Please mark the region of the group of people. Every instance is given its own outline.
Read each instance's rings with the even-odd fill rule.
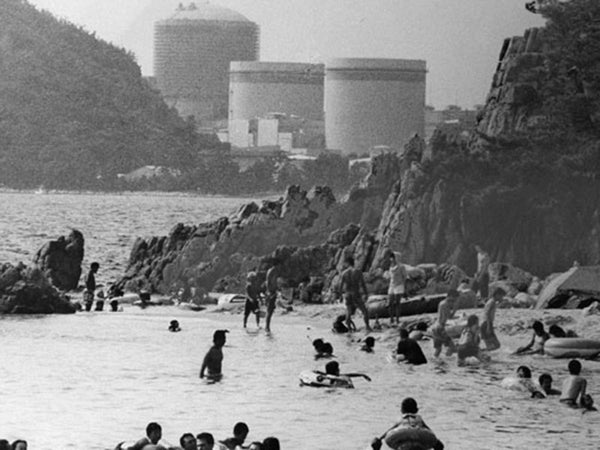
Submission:
[[[0,439],[0,450],[27,450],[28,446],[28,445],[26,440],[18,439],[14,441],[11,444],[8,440],[4,439]]]
[[[184,433],[179,440],[179,446],[174,446],[162,443],[162,427],[157,422],[150,422],[146,428],[146,435],[130,446],[124,446],[124,442],[118,443],[114,450],[243,450],[280,450],[280,445],[279,440],[275,437],[268,437],[261,441],[255,441],[245,446],[246,439],[249,433],[249,428],[247,424],[243,422],[236,423],[233,429],[233,436],[217,442],[210,432],[203,432],[196,435],[189,432]]]

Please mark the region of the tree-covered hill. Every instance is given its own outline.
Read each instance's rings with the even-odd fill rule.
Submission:
[[[193,127],[178,116],[144,80],[132,54],[99,39],[82,29],[36,8],[23,0],[1,0],[0,5],[0,185],[17,188],[44,187],[61,189],[111,188],[117,174],[130,171],[147,164],[166,165],[175,168],[185,168],[193,164],[195,149],[204,144],[193,131]]]

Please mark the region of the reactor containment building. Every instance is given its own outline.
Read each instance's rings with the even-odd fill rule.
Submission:
[[[230,9],[208,3],[192,4],[188,6],[179,6],[174,14],[169,18],[154,23],[154,75],[157,87],[168,104],[175,107],[182,117],[193,115],[198,122],[225,119],[228,113],[229,68],[231,61],[256,61],[259,57],[259,27],[242,15]]]
[[[422,60],[345,58],[331,60],[326,63],[324,93],[325,127],[326,148],[340,151],[344,154],[362,155],[377,146],[387,146],[400,152],[414,134],[424,135],[424,119],[426,76],[426,62]]]

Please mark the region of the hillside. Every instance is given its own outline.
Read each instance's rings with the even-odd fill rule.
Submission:
[[[141,76],[141,72],[132,55],[101,40],[84,30],[44,12],[21,0],[3,0],[0,4],[0,185],[17,188],[29,188],[43,185],[47,188],[66,189],[109,188],[114,185],[116,174],[130,171],[147,164],[166,165],[176,168],[188,167],[193,161],[193,148],[202,143],[189,125],[167,106]]]

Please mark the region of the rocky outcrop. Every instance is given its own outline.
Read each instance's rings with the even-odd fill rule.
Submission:
[[[68,298],[55,289],[50,283],[41,270],[34,268],[28,268],[22,264],[16,266],[5,264],[0,267],[0,314],[39,314],[62,313],[74,313],[76,309],[74,305],[69,302]]]
[[[47,242],[44,246],[39,249],[34,258],[34,263],[45,275],[56,288],[63,290],[71,290],[77,288],[82,271],[81,266],[84,255],[84,237],[80,231],[73,229],[68,236],[62,236],[55,240]]]

